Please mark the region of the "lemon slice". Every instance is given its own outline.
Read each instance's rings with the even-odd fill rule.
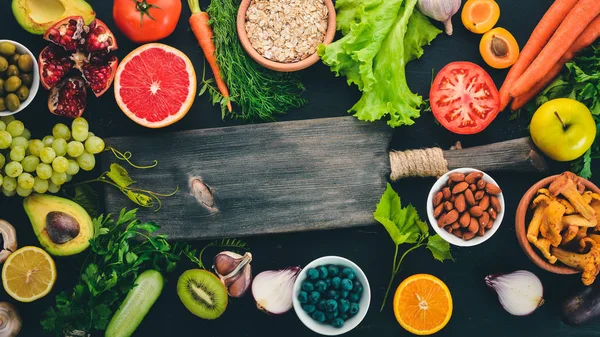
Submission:
[[[43,297],[49,293],[53,286],[56,280],[56,270],[55,263],[49,254],[37,247],[29,246],[17,250],[8,257],[2,269],[2,281],[5,291],[16,300],[22,302],[31,302]]]

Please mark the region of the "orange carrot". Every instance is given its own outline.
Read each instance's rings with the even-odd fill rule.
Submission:
[[[532,99],[550,84],[563,68],[564,64],[574,58],[576,53],[587,47],[596,41],[600,36],[600,16],[598,16],[590,23],[575,41],[569,49],[562,57],[558,63],[545,75],[541,81],[536,84],[533,88],[526,93],[514,99],[511,105],[511,110],[515,111],[519,109]]]
[[[521,76],[514,84],[509,92],[512,97],[517,97],[524,94],[543,78],[568,50],[577,38],[589,24],[593,20],[600,14],[600,0],[580,0],[572,9],[556,31],[552,37],[536,58]]]
[[[190,26],[200,46],[204,53],[206,61],[208,62],[212,70],[215,80],[215,82],[219,90],[224,97],[229,98],[229,92],[226,84],[221,76],[220,69],[217,62],[215,53],[216,49],[213,40],[213,31],[209,23],[209,15],[205,12],[201,11],[198,0],[187,0],[192,14],[189,20]],[[231,102],[227,102],[228,111],[232,112],[232,107]]]
[[[579,0],[556,0],[544,15],[535,28],[526,44],[523,48],[516,63],[511,68],[500,90],[501,105],[500,110],[503,111],[508,105],[510,101],[509,91],[514,83],[523,73],[543,48],[569,12]]]

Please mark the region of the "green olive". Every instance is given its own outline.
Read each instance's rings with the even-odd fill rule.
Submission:
[[[16,46],[13,44],[9,42],[4,42],[0,43],[0,54],[4,55],[5,56],[12,56],[16,51]]]
[[[15,65],[9,65],[7,70],[6,72],[6,76],[8,77],[15,76],[19,76],[20,72],[17,66]]]
[[[17,95],[11,93],[6,96],[5,101],[6,107],[11,111],[15,111],[18,109],[19,109],[21,103]]]
[[[19,69],[23,72],[28,72],[32,71],[33,67],[33,60],[30,55],[26,54],[24,54],[19,57],[18,61],[18,65]]]
[[[4,81],[1,77],[0,79],[0,96],[3,96],[5,93],[4,87],[5,79]]]
[[[0,111],[4,111],[7,110],[5,103],[5,99],[2,97],[0,97]]]
[[[7,59],[1,56],[0,57],[0,72],[4,72],[8,67],[8,63]]]
[[[21,79],[23,84],[27,86],[31,86],[33,81],[33,75],[30,73],[24,73],[19,76]]]
[[[22,82],[20,78],[16,76],[12,76],[7,79],[4,84],[4,88],[6,92],[11,93],[15,92],[22,84]]]
[[[17,89],[16,94],[20,100],[20,101],[24,101],[28,98],[30,91],[25,85],[22,85]]]
[[[17,65],[19,59],[21,55],[19,54],[15,54],[11,56],[8,59],[9,64],[16,65]]]

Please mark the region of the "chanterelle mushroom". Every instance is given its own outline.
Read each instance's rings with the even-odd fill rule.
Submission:
[[[550,193],[555,197],[561,194],[568,199],[571,204],[575,209],[580,214],[586,219],[591,221],[595,220],[596,214],[595,210],[587,203],[585,201],[583,197],[578,190],[577,183],[574,179],[578,180],[577,175],[573,179],[573,174],[569,172],[565,172],[552,182],[549,188]]]
[[[2,263],[7,259],[9,255],[17,249],[17,241],[16,232],[14,228],[11,224],[4,220],[0,219],[0,233],[2,237],[2,249],[0,252],[0,263]]]
[[[589,245],[591,248],[587,254],[579,254],[559,248],[551,248],[551,253],[561,262],[571,267],[582,271],[582,281],[584,285],[589,286],[595,281],[596,277],[600,271],[600,246],[595,241],[590,238],[583,238],[580,243],[583,246]]]

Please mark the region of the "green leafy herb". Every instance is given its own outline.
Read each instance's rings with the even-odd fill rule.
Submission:
[[[248,251],[249,249],[246,242],[237,239],[223,239],[210,242],[200,250],[192,250],[190,246],[185,246],[183,250],[183,254],[187,256],[191,262],[197,264],[199,268],[203,269],[207,269],[203,262],[203,255],[205,251],[209,248],[214,247],[212,248],[228,249],[236,251]]]
[[[97,193],[92,189],[90,185],[76,185],[71,188],[62,189],[65,196],[81,206],[86,210],[91,217],[96,217],[101,214],[100,209],[100,202]],[[70,192],[71,189],[73,193],[68,193],[67,190]]]
[[[41,323],[44,331],[57,336],[64,336],[65,332],[76,330],[88,332],[105,329],[112,315],[133,286],[135,280],[140,273],[150,268],[163,272],[169,272],[174,269],[182,254],[181,247],[177,244],[173,246],[167,242],[166,236],[153,234],[161,227],[151,222],[143,222],[137,219],[136,210],[127,211],[123,209],[115,221],[110,215],[97,217],[93,221],[95,231],[90,243],[91,252],[83,265],[79,280],[71,292],[62,292],[56,296],[56,303],[45,312]]]
[[[356,84],[362,92],[362,97],[350,110],[359,120],[374,121],[389,115],[388,125],[392,127],[414,124],[414,120],[420,116],[419,108],[422,103],[422,97],[412,92],[408,86],[405,69],[408,62],[420,58],[424,51],[422,47],[429,44],[441,31],[433,26],[425,16],[415,9],[418,0],[338,0],[336,4],[337,14],[337,29],[342,31],[343,37],[327,46],[319,45],[318,52],[324,63],[330,66],[332,71],[338,75],[346,76],[348,84]]]
[[[570,98],[578,100],[587,106],[590,110],[596,122],[597,127],[600,131],[600,44],[596,44],[589,47],[580,53],[572,61],[568,62],[560,75],[543,91],[537,96],[536,100],[524,108],[532,115],[538,107],[550,100],[557,98]],[[592,160],[600,157],[600,141],[597,137],[591,148],[581,157],[572,163],[572,169],[581,176],[588,179],[592,177],[591,164]]]
[[[130,186],[137,182],[131,178],[127,170],[119,164],[114,163],[110,165],[109,171],[103,172],[98,178],[82,182],[75,185],[76,187],[80,185],[95,182],[102,182],[116,187],[132,201],[140,206],[148,208],[156,207],[155,211],[160,210],[162,203],[160,197],[167,197],[172,196],[178,192],[178,186],[173,193],[166,194],[162,194],[147,190],[132,187]],[[86,205],[88,202],[84,202]]]
[[[301,96],[305,89],[297,76],[292,74],[271,71],[264,68],[252,60],[242,47],[238,39],[236,18],[241,0],[213,0],[207,10],[214,33],[214,41],[216,49],[216,57],[223,78],[227,84],[230,94],[230,101],[237,104],[241,111],[231,113],[230,117],[249,120],[273,121],[275,115],[285,113],[292,108],[297,108],[306,104],[306,100]],[[223,116],[229,113],[224,107],[228,103],[214,86],[213,82],[203,79],[203,85],[200,92],[210,94],[213,104],[220,103]]]
[[[402,207],[400,198],[388,182],[386,190],[377,206],[376,210],[373,214],[375,219],[384,226],[395,245],[395,251],[391,278],[387,288],[381,308],[383,310],[390,290],[396,275],[400,272],[402,263],[408,253],[420,247],[425,246],[429,249],[435,259],[442,262],[447,259],[454,260],[451,254],[449,243],[436,234],[430,237],[428,224],[420,219],[416,209],[411,204],[406,207]],[[399,247],[403,244],[412,244],[412,246],[405,251],[398,261]]]

